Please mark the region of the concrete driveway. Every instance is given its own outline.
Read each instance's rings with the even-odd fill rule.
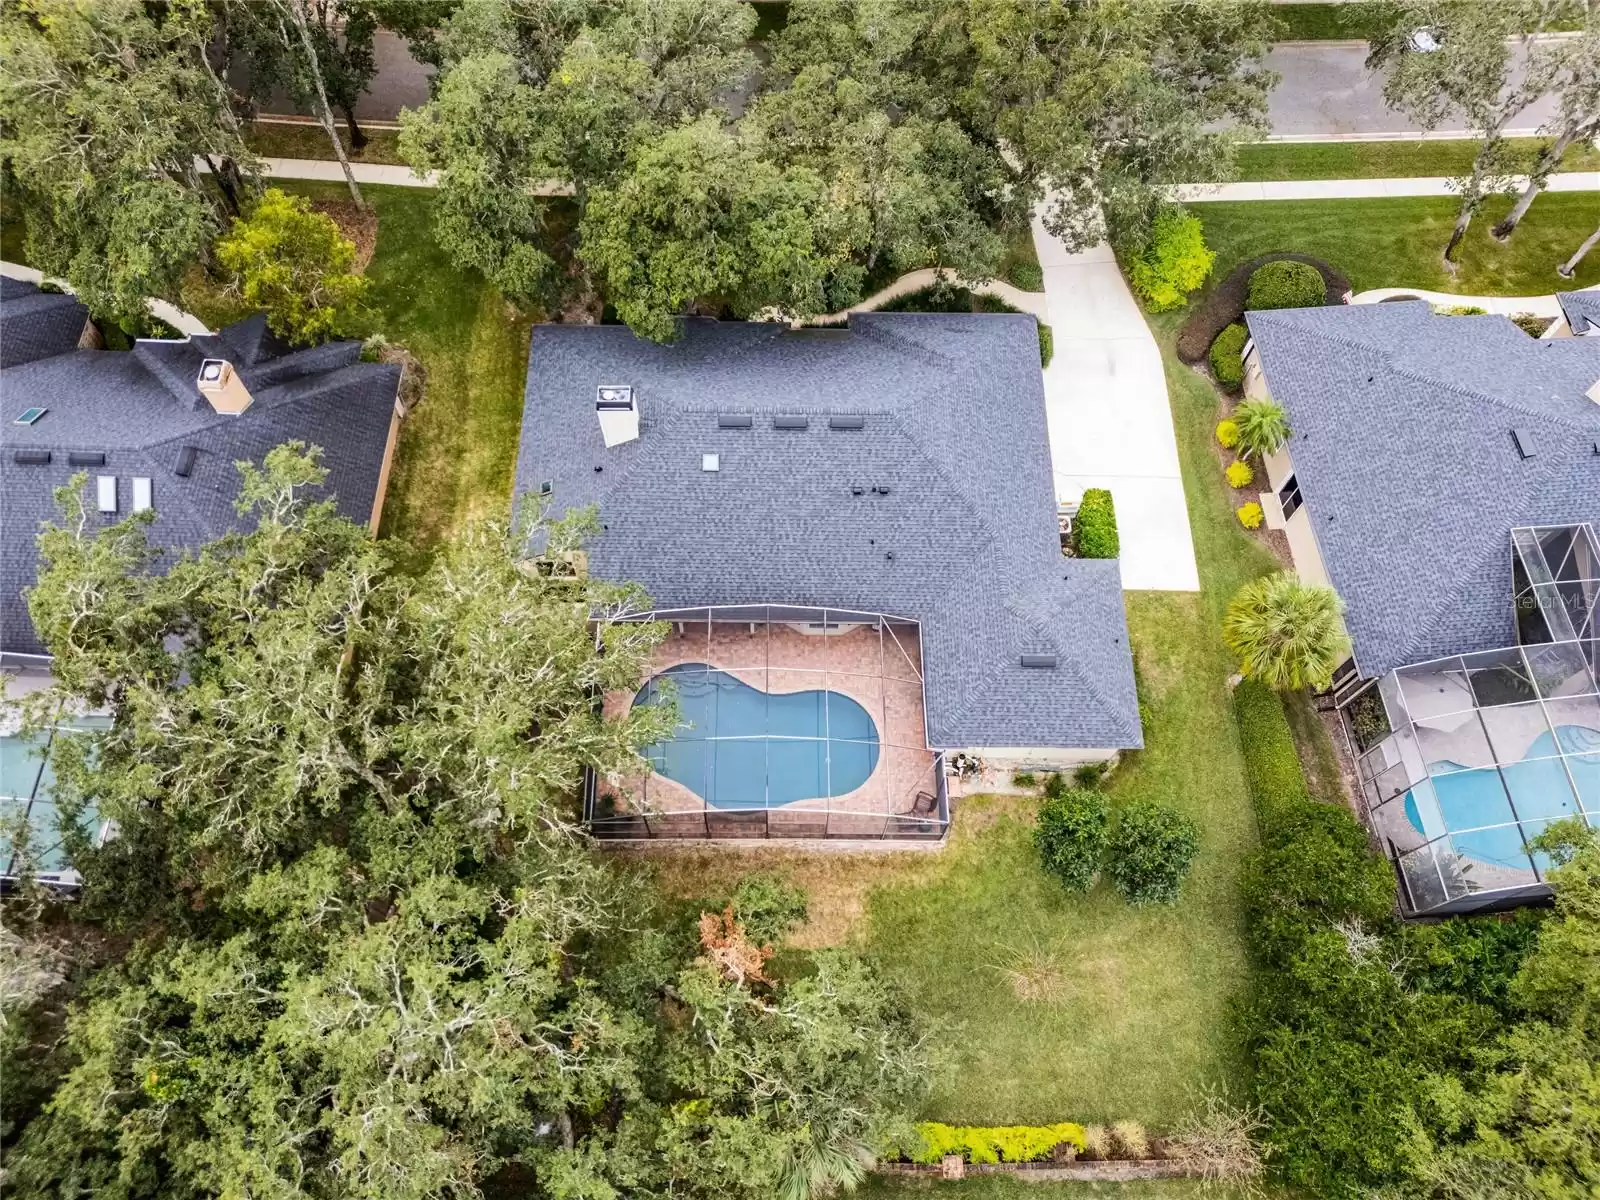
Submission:
[[[1073,255],[1034,218],[1033,237],[1043,270],[1050,322],[1054,332],[1054,358],[1043,374],[1057,499],[1075,502],[1087,487],[1107,487],[1113,495],[1120,537],[1122,582],[1125,589],[1196,591],[1199,583],[1162,360],[1157,345],[1106,244]]]

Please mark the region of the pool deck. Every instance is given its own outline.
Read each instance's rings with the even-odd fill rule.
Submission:
[[[770,695],[820,689],[841,693],[857,701],[871,715],[879,734],[879,758],[871,775],[858,787],[839,796],[808,799],[765,810],[771,836],[817,834],[872,837],[882,834],[888,816],[911,814],[918,794],[936,792],[935,754],[927,748],[918,638],[915,629],[858,627],[828,633],[804,632],[788,624],[679,623],[652,657],[655,673],[683,663],[704,663]],[[709,808],[705,800],[690,789],[657,773],[640,778],[603,780],[601,788],[617,798],[618,808],[698,817]],[[607,715],[624,715],[634,702],[634,692],[613,692],[604,698]],[[711,806],[711,811],[739,811],[722,806]]]

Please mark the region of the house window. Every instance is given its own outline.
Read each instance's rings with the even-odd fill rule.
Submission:
[[[1292,473],[1279,490],[1278,494],[1285,521],[1287,521],[1302,504],[1302,497],[1296,476]]]
[[[148,477],[134,477],[132,481],[132,508],[134,512],[140,512],[152,508],[152,480]]]
[[[116,477],[103,475],[97,477],[97,491],[98,511],[103,514],[113,514],[117,512],[117,492]]]

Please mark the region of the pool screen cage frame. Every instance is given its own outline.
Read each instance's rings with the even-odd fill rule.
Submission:
[[[1393,670],[1377,683],[1391,732],[1358,757],[1370,824],[1397,869],[1403,906],[1411,917],[1506,909],[1549,897],[1549,856],[1530,850],[1528,843],[1554,821],[1576,817],[1600,829],[1600,544],[1591,525],[1514,529],[1513,536],[1514,609],[1519,645],[1494,650],[1449,656]],[[1451,795],[1451,816],[1440,802],[1440,786]]]
[[[705,743],[705,779],[719,788],[716,763],[738,756],[747,768],[753,754],[766,765],[761,795],[715,795],[716,802],[651,771],[635,779],[603,779],[590,770],[584,778],[584,820],[595,837],[608,840],[708,839],[798,839],[939,841],[949,830],[949,803],[942,752],[928,746],[920,625],[915,619],[882,612],[800,605],[746,604],[663,609],[630,616],[626,620],[667,622],[672,628],[652,667],[652,681],[674,666],[702,663],[769,696],[813,690],[822,692],[820,737],[771,731],[680,738],[684,743]],[[827,723],[832,697],[841,694],[868,711],[876,726],[876,753],[865,782],[834,792],[835,744],[857,739],[833,737]],[[803,743],[815,743],[827,795],[770,804],[775,742],[788,743],[783,754],[810,755]]]

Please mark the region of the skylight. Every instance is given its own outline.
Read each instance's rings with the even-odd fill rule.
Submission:
[[[36,423],[48,411],[46,407],[33,406],[26,409],[14,420],[14,424],[27,426]]]

